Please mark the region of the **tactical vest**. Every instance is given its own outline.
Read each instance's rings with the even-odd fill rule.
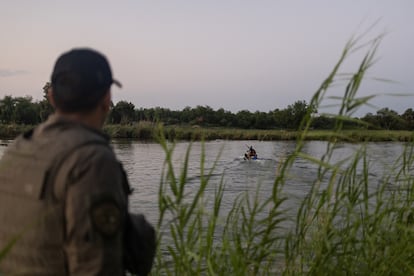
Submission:
[[[59,142],[48,139],[32,139],[32,132],[19,136],[8,148],[0,161],[0,251],[10,249],[0,261],[0,275],[18,274],[37,275],[63,275],[67,274],[66,260],[63,249],[63,245],[65,238],[64,199],[56,198],[53,191],[53,179],[59,168],[67,157],[74,151],[87,144],[103,144],[108,145],[107,141],[92,132],[85,131],[81,134],[69,131],[69,135],[58,135]]]

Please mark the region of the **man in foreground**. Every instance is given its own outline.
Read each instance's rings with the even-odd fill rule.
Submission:
[[[0,274],[9,275],[21,274],[36,275],[123,275],[127,265],[134,263],[136,256],[130,256],[130,250],[126,252],[129,237],[132,233],[134,241],[138,240],[148,252],[139,252],[145,261],[138,270],[142,274],[147,274],[151,268],[155,247],[154,229],[140,216],[128,214],[128,195],[130,191],[125,173],[109,145],[109,139],[100,131],[110,109],[111,97],[110,86],[114,84],[120,86],[119,82],[113,79],[109,64],[104,56],[92,49],[75,49],[61,55],[56,62],[51,78],[52,88],[47,95],[56,112],[47,121],[36,128],[20,136],[8,148],[0,162],[0,251],[7,249],[5,256],[0,261]]]

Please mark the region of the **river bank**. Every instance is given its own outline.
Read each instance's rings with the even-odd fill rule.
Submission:
[[[196,126],[164,126],[163,130],[166,138],[170,140],[215,140],[219,139],[226,140],[252,140],[269,141],[296,140],[303,132],[288,130],[270,130],[248,129],[220,128],[207,128]],[[304,140],[317,140],[328,141],[333,140],[340,141],[355,142],[370,141],[374,142],[387,141],[412,141],[414,137],[414,132],[410,131],[372,130],[354,129],[356,130],[344,130],[338,133],[328,130],[309,130]],[[105,125],[103,129],[105,133],[114,139],[134,139],[151,141],[155,140],[158,129],[155,124],[143,123],[129,125]],[[13,139],[18,135],[34,127],[33,126],[23,125],[0,125],[0,139]]]

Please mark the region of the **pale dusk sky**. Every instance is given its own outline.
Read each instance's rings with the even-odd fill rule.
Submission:
[[[148,1],[101,1],[1,0],[0,7],[0,99],[6,95],[19,96],[30,95],[36,100],[42,99],[42,87],[49,79],[55,60],[61,53],[76,47],[91,47],[105,54],[110,61],[115,79],[122,81],[123,89],[112,88],[114,102],[124,100],[132,102],[137,108],[157,106],[179,111],[187,106],[207,105],[215,109],[221,108],[235,112],[246,109],[252,111],[265,111],[284,108],[298,100],[309,101],[312,95],[336,63],[347,41],[354,35],[361,34],[375,22],[380,20],[362,40],[367,41],[375,36],[386,33],[377,53],[377,61],[370,71],[360,91],[360,95],[381,94],[414,94],[414,1],[410,0],[304,0],[278,1],[262,0]],[[400,113],[409,108],[414,108],[414,98],[410,96],[380,96],[371,102],[378,108],[388,107]],[[343,72],[356,71],[363,51],[348,60]],[[332,95],[340,95],[344,88],[336,87],[332,89]],[[376,112],[375,108],[366,107],[359,113]],[[378,82],[372,78],[386,78],[395,82]]]

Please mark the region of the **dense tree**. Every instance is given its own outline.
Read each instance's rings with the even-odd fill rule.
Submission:
[[[289,105],[286,110],[287,114],[285,119],[287,123],[287,127],[291,129],[298,129],[300,125],[300,124],[309,111],[311,112],[309,113],[315,113],[317,112],[315,108],[310,106],[305,102],[307,101],[296,101],[293,105]]]
[[[128,124],[133,122],[135,118],[135,107],[132,103],[124,101],[119,101],[110,111],[110,113],[108,117],[108,122],[112,123],[113,124]]]
[[[242,110],[237,113],[236,114],[236,127],[244,128],[246,129],[253,128],[254,122],[254,118],[249,110]]]
[[[209,106],[202,106],[198,105],[195,109],[192,110],[193,115],[191,116],[192,118],[192,122],[199,125],[208,126],[214,125],[215,119],[215,113],[213,109]]]
[[[336,119],[325,116],[321,115],[323,116],[315,116],[313,119],[311,127],[315,129],[325,129],[323,130],[333,129],[335,125],[335,120]]]
[[[409,130],[414,130],[414,110],[412,108],[408,108],[401,116],[404,121],[405,121],[406,127]]]
[[[20,124],[27,124],[31,125],[36,124],[40,122],[39,111],[39,103],[32,103],[32,98],[28,96],[24,97],[20,97],[14,98],[11,96],[5,96],[0,102],[0,122],[7,124],[13,123]]]
[[[253,127],[257,129],[268,129],[273,127],[274,123],[273,117],[268,114],[268,113],[256,111],[254,114],[254,123]]]
[[[15,108],[15,104],[16,100],[11,96],[7,95],[0,101],[0,122],[3,123],[12,123],[13,121],[13,116]]]
[[[160,107],[150,108],[142,108],[136,109],[132,102],[120,101],[114,105],[111,101],[111,109],[106,123],[115,124],[129,124],[141,121],[161,122],[166,125],[184,124],[185,125],[197,125],[211,127],[230,127],[248,129],[298,129],[304,117],[310,114],[313,118],[311,127],[315,129],[333,129],[337,119],[324,116],[312,116],[316,112],[316,108],[310,106],[304,101],[298,101],[284,109],[276,109],[272,111],[266,112],[257,111],[253,113],[248,110],[242,110],[234,114],[221,108],[216,111],[209,106],[203,106],[199,105],[194,108],[186,107],[180,111]],[[0,123],[5,124],[15,123],[35,125],[45,120],[52,111],[52,107],[47,100],[47,89],[44,89],[44,99],[35,103],[31,97],[18,97],[6,96],[0,100]],[[375,114],[369,113],[360,119],[367,123],[368,129],[414,130],[414,110],[411,108],[407,109],[402,115],[388,108],[381,108]],[[361,127],[354,122],[343,121],[343,128],[353,129]]]
[[[40,121],[39,112],[39,108],[38,104],[33,104],[32,102],[32,98],[28,96],[24,97],[19,97],[15,99],[15,105],[12,120],[14,123],[21,124],[33,125],[39,123]]]
[[[393,110],[387,109],[389,108],[383,108],[377,111],[377,116],[380,127],[384,129],[391,130],[403,129],[404,127],[404,122],[402,118],[398,115],[398,113]]]
[[[379,129],[380,127],[380,123],[377,116],[371,113],[368,113],[363,117],[360,119],[368,124],[368,129]]]
[[[220,126],[228,126],[229,121],[228,123],[226,116],[227,117],[226,111],[222,108],[219,108],[215,113],[215,122]]]
[[[272,113],[271,111],[272,120],[274,123],[274,127],[278,129],[282,129],[287,128],[287,120],[288,114],[286,109],[281,110],[277,109],[275,109]]]
[[[187,106],[182,110],[182,111],[180,115],[180,122],[183,123],[188,123],[192,120],[192,116],[191,107]]]

